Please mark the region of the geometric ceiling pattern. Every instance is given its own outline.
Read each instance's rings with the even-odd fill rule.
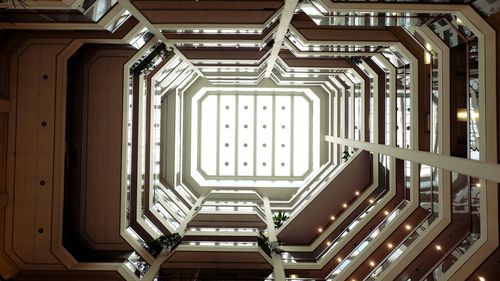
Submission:
[[[65,1],[2,1],[0,15],[1,102],[1,171],[3,186],[0,190],[1,230],[0,277],[9,280],[263,280],[496,280],[499,256],[498,191],[500,179],[498,128],[498,33],[500,20],[498,2],[479,1],[389,2],[304,0],[172,1],[123,0],[113,1]],[[175,239],[173,247],[158,244],[165,239]]]

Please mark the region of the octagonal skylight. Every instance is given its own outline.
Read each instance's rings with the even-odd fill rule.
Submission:
[[[231,186],[237,181],[248,186],[262,186],[272,182],[280,182],[279,186],[299,186],[311,172],[319,167],[319,147],[312,144],[319,140],[319,98],[309,89],[279,88],[273,89],[251,88],[203,88],[193,97],[191,116],[191,174],[200,185],[221,186]]]

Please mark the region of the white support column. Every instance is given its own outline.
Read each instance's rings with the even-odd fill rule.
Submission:
[[[352,71],[351,74],[357,79],[359,83],[355,83],[357,82],[355,81],[350,80],[354,83],[354,86],[359,85],[360,87],[360,99],[359,97],[360,103],[359,122],[360,140],[366,140],[367,137],[369,141],[369,136],[365,136],[365,129],[367,125],[369,128],[369,124],[365,124],[365,120],[366,116],[365,111],[366,106],[365,99],[365,87],[370,87],[370,83],[369,82],[366,86],[364,80],[356,71]],[[356,114],[356,107],[355,103],[356,99],[356,92],[355,87],[353,89],[353,97],[354,101],[353,103],[354,111],[353,109],[354,117]]]
[[[396,126],[397,122],[396,105],[396,68],[391,64],[387,58],[380,54],[376,56],[378,60],[389,70],[389,79],[390,83],[389,88],[389,102],[390,110],[389,108],[390,114],[389,120],[390,126],[390,139],[388,140],[386,138],[386,142],[389,140],[390,146],[396,146]],[[387,116],[387,111],[386,114]]]
[[[364,60],[361,64],[370,80],[370,84],[367,86],[373,88],[373,93],[371,89],[369,94],[373,96],[369,99],[373,103],[373,116],[372,114],[373,120],[370,117],[368,122],[373,123],[373,127],[368,124],[370,131],[373,131],[373,138],[371,138],[371,133],[368,137],[370,142],[374,143],[378,143],[379,133],[379,108],[378,95],[385,95],[385,93],[379,93],[379,86],[378,75]],[[371,114],[372,110],[369,111]]]
[[[349,126],[348,131],[348,137],[352,139],[355,139],[355,127],[354,129],[355,123],[355,92],[355,85],[353,81],[351,81],[344,73],[345,79],[344,83],[345,82],[349,88],[349,91],[348,89],[350,95],[346,98],[346,102],[348,107],[348,122]],[[346,88],[346,92],[347,94],[347,90]]]
[[[409,148],[412,149],[419,150],[419,130],[418,115],[419,111],[418,104],[418,90],[419,92],[418,83],[418,73],[419,69],[418,62],[417,58],[409,51],[406,48],[403,44],[399,43],[393,46],[410,61],[410,104],[411,102],[410,111],[410,124],[403,124],[404,126],[410,125],[410,144]],[[407,128],[403,127],[401,129],[404,135]],[[406,114],[405,109],[401,108],[403,116]],[[403,98],[406,99],[406,92]]]
[[[338,103],[336,116],[337,122],[337,132],[336,137],[346,138],[345,122],[346,124],[346,109],[345,111],[347,101],[346,96],[346,90],[342,84],[337,79],[336,77],[331,80],[336,88],[337,86],[337,92],[336,94]],[[337,144],[338,150],[339,148],[338,155],[339,159],[338,160],[340,164],[341,159],[341,155],[344,150],[345,152],[345,147]]]
[[[290,23],[296,8],[298,0],[285,0],[285,4],[282,13],[281,13],[279,25],[274,37],[274,44],[272,48],[270,56],[268,60],[267,65],[265,76],[267,78],[269,78],[280,51],[282,45],[288,29]]]
[[[265,216],[267,226],[268,234],[269,241],[277,241],[276,232],[273,220],[273,216],[271,210],[269,198],[266,195],[263,199]],[[273,263],[273,272],[274,280],[286,280],[284,268],[282,260],[281,255],[276,254],[272,254],[271,258]]]
[[[336,136],[340,136],[341,120],[340,122],[341,102],[341,90],[336,90],[335,93],[334,113],[334,117],[333,122],[335,122],[336,126],[334,134]],[[335,162],[336,165],[340,164],[340,147],[338,144],[334,144],[335,150],[334,152]]]
[[[153,281],[156,276],[161,268],[161,265],[166,261],[172,251],[165,249],[157,257],[141,280],[146,281]],[[200,196],[194,205],[187,214],[182,223],[177,229],[178,233],[185,233],[188,224],[197,212],[196,207],[201,207],[202,203],[206,196]]]

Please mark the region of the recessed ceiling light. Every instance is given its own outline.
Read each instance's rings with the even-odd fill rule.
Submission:
[[[393,244],[391,243],[387,243],[387,247],[390,249],[392,249],[393,248]]]
[[[441,251],[442,249],[443,248],[439,245],[437,245],[435,246],[436,250]]]
[[[318,232],[320,233],[324,231],[323,230],[322,228],[318,228]]]
[[[344,202],[342,206],[344,207],[342,208],[347,208],[348,205],[345,203]]]
[[[370,260],[369,264],[372,268],[373,267],[375,266],[375,262],[371,261]]]
[[[407,224],[406,223],[405,227],[407,230],[411,230],[411,225]]]
[[[339,263],[343,260],[342,259],[341,257],[338,257],[337,260]]]
[[[332,221],[335,220],[335,216],[331,216],[330,218]]]

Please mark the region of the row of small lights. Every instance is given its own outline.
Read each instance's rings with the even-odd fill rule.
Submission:
[[[442,246],[436,243],[435,248],[438,252],[442,250]],[[372,260],[368,262],[370,267],[375,267],[376,263]],[[410,224],[406,224],[405,227],[406,230],[409,231],[413,228]],[[387,243],[387,248],[389,249],[393,249],[394,245],[390,242]],[[478,277],[479,281],[486,281],[485,277],[480,276]],[[298,275],[294,274],[290,274],[290,278],[298,278]],[[337,262],[339,263],[343,262],[341,257],[337,257]],[[385,216],[388,216],[390,212],[387,210],[385,210],[384,213]],[[323,228],[319,227],[317,232],[321,233],[323,232]],[[359,196],[360,195],[360,191],[356,191],[354,195]],[[368,203],[373,204],[374,203],[374,199],[370,199]],[[330,246],[331,245],[331,241],[327,241],[325,245]],[[343,208],[347,208],[348,205],[345,203],[342,204]],[[332,221],[335,220],[335,216],[332,215],[330,218]],[[477,184],[478,187],[480,187],[480,184]],[[353,281],[357,281],[354,279],[350,280]]]
[[[442,250],[442,246],[436,243],[435,248],[437,251],[441,251]],[[372,259],[370,262],[369,260],[369,266],[373,268],[374,266],[375,268],[376,264]],[[390,242],[387,243],[387,248],[389,249],[393,249],[394,247],[394,245]],[[405,227],[406,230],[410,231],[412,228],[410,224],[406,224]],[[479,280],[482,281],[486,281],[484,278],[480,277]],[[357,281],[354,279],[352,279],[352,281]]]
[[[434,246],[437,251],[441,251],[442,250],[442,246],[438,244]],[[375,268],[376,264],[372,259],[370,262],[369,260],[369,266],[373,268],[374,266]],[[393,249],[394,245],[392,243],[388,242],[387,244],[387,248],[389,249]],[[478,276],[478,280],[481,281],[486,281],[486,279],[484,277],[480,276]],[[290,278],[298,278],[300,277],[296,274],[292,274],[291,273]],[[408,230],[411,230],[411,225],[408,224],[404,227]],[[341,257],[337,257],[337,262],[340,263],[342,262],[342,258]],[[351,279],[351,281],[356,281],[356,279]],[[330,246],[329,242],[326,243]]]
[[[318,233],[322,233],[324,228],[320,227],[316,230],[318,230]],[[347,203],[343,203],[342,206],[344,209],[348,207],[348,205]],[[369,203],[372,204],[375,202],[373,198],[369,199]],[[335,216],[333,214],[330,218],[331,221],[333,221],[335,220]],[[361,192],[357,191],[353,194],[355,194],[355,196],[359,196]],[[325,243],[329,246],[332,244],[330,243],[332,242],[328,241]],[[387,215],[390,213],[387,211],[385,211],[384,214]]]
[[[392,243],[388,242],[387,244],[387,248],[390,249],[391,249],[395,246]],[[369,266],[371,267],[375,267],[376,263],[373,261],[369,261]],[[405,229],[409,231],[412,228],[410,224],[406,224],[405,227]],[[436,250],[440,251],[443,248],[439,245],[436,245]],[[340,263],[342,262],[342,258],[341,257],[337,257],[337,262]],[[387,210],[383,212],[386,216],[390,213]],[[327,243],[328,246],[332,244],[331,243],[329,240]],[[351,279],[351,281],[356,281],[355,279]],[[484,280],[479,280],[482,281]]]
[[[438,244],[434,246],[437,251],[442,251],[442,246]],[[409,231],[413,228],[410,224],[406,224],[405,227],[406,230]],[[387,246],[388,249],[393,249],[394,245],[388,241]],[[373,261],[369,261],[370,268],[371,267],[375,267],[376,263]],[[339,263],[343,262],[341,257],[337,257],[337,262]],[[319,227],[317,232],[321,233],[323,232],[323,228]],[[389,215],[389,211],[385,210],[384,213],[385,216]],[[330,246],[331,245],[331,241],[327,241],[325,245]],[[348,205],[345,203],[342,204],[343,208],[347,208]],[[486,281],[483,277],[479,277],[479,281]],[[374,199],[370,199],[369,202],[370,204],[374,203]],[[331,216],[330,219],[333,221],[335,218],[335,216]],[[360,194],[359,191],[356,191],[355,194],[357,196]],[[291,278],[298,278],[296,277],[292,277],[297,275],[293,274],[292,273]],[[357,281],[354,279],[352,279],[352,281]]]

